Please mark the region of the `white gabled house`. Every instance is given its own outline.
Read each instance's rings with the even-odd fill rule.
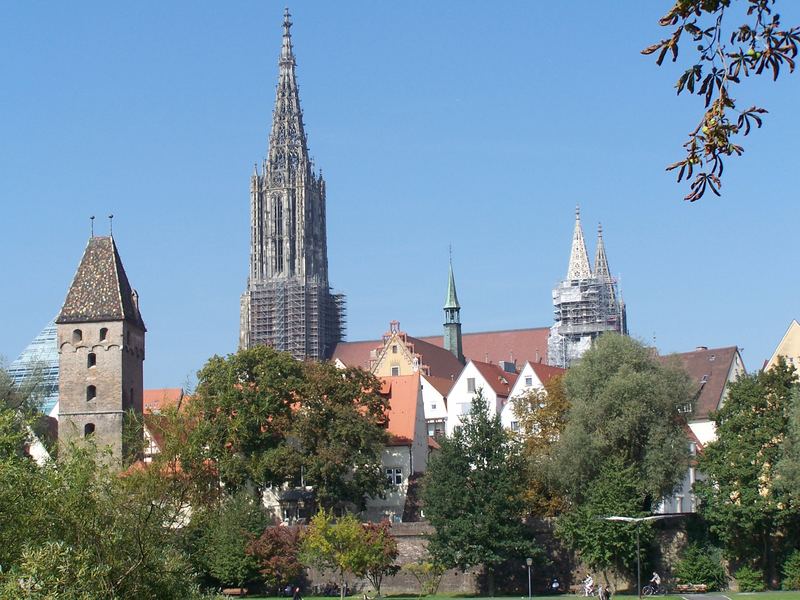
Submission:
[[[505,406],[518,376],[516,372],[511,372],[512,364],[507,362],[506,371],[500,365],[470,360],[456,379],[447,396],[447,435],[452,435],[454,430],[462,424],[462,416],[469,413],[473,399],[480,390],[488,407],[490,416],[500,415]]]
[[[519,374],[513,386],[509,395],[509,399],[517,398],[526,394],[533,390],[539,390],[544,389],[544,385],[553,377],[565,373],[565,369],[551,366],[540,363],[536,363],[526,362]],[[514,409],[513,402],[508,401],[502,410],[501,415],[501,422],[504,428],[508,429],[515,432],[519,430],[519,418],[516,414]]]
[[[447,415],[448,394],[454,383],[453,379],[420,374],[424,412],[428,436],[434,438],[445,436],[447,432]]]

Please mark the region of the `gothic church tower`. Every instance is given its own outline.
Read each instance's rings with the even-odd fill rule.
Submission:
[[[602,227],[598,227],[598,239],[593,272],[591,268],[585,244],[579,209],[576,208],[576,218],[567,275],[553,290],[554,324],[551,328],[548,340],[548,363],[553,366],[567,368],[581,357],[599,335],[609,331],[627,335],[626,308],[618,293],[616,280],[610,274],[602,233]]]
[[[287,8],[284,17],[282,46],[279,61],[279,75],[267,156],[259,173],[257,166],[251,178],[251,242],[248,286],[241,299],[240,347],[244,348],[265,344],[290,353],[296,358],[318,360],[328,358],[334,346],[343,336],[344,314],[344,295],[331,294],[328,278],[326,225],[326,190],[322,175],[314,172],[307,145],[299,99],[290,29],[292,25]]]
[[[56,320],[59,361],[59,443],[62,448],[79,439],[92,437],[98,448],[111,447],[113,461],[119,464],[125,451],[123,437],[124,414],[130,410],[141,414],[143,406],[143,367],[146,329],[139,310],[137,293],[131,288],[113,238],[92,236],[89,240],[61,310]]]

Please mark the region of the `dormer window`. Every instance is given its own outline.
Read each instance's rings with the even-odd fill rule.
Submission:
[[[72,343],[74,344],[78,343],[82,341],[82,331],[79,329],[74,329],[72,333]]]

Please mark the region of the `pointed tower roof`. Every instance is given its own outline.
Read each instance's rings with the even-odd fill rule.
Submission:
[[[456,288],[452,264],[452,260],[450,260],[449,267],[449,275],[447,293],[444,309],[461,309],[457,298]]]
[[[576,206],[576,219],[568,268],[567,277],[568,280],[579,280],[591,278],[592,274],[588,259],[580,218],[580,209]]]
[[[282,45],[279,60],[279,75],[269,143],[269,162],[272,169],[287,169],[292,155],[296,158],[308,159],[307,149],[295,71],[296,64],[291,37],[291,16],[287,7],[284,14]]]
[[[610,280],[611,277],[602,234],[602,225],[598,223],[598,238],[594,266],[594,271],[595,277]]]
[[[127,321],[145,330],[145,327],[138,309],[135,291],[131,287],[112,236],[90,238],[62,308],[56,320],[57,324],[68,323],[113,321]]]

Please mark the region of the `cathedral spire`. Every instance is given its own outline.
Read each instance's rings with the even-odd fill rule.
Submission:
[[[579,280],[591,278],[592,274],[588,259],[580,218],[580,208],[576,205],[576,219],[568,268],[567,277],[568,280]]]
[[[284,13],[282,46],[279,65],[283,66],[287,66],[291,65],[293,67],[295,64],[292,46],[290,29],[292,25],[290,18],[291,16],[288,7],[286,7]]]
[[[594,273],[597,278],[602,278],[607,280],[611,280],[611,277],[602,234],[602,225],[598,223],[598,238],[594,266]]]

